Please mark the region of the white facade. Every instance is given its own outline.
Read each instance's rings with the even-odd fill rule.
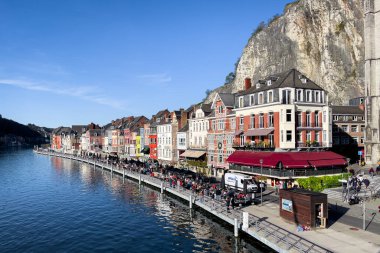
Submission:
[[[170,161],[172,161],[174,157],[173,156],[173,146],[172,131],[172,127],[171,123],[167,124],[158,125],[157,128],[157,155],[159,160]]]
[[[180,153],[185,151],[188,147],[188,132],[178,132],[177,135],[177,148],[178,152],[177,157],[177,161],[180,157]]]
[[[209,129],[209,125],[208,121],[205,117],[205,112],[201,109],[197,109],[195,112],[195,118],[193,118],[189,119],[189,148],[192,149],[202,149],[206,150],[207,146],[207,134]]]
[[[107,129],[105,132],[105,134],[102,148],[103,152],[108,153],[112,152],[112,129]]]
[[[81,142],[81,146],[80,147],[82,148],[79,148],[83,151],[91,150],[90,149],[90,141],[86,134],[87,133],[83,133],[80,138]]]
[[[364,31],[365,43],[365,94],[366,98],[365,111],[366,126],[365,137],[365,161],[369,164],[376,165],[380,160],[380,0],[366,0],[365,3]]]

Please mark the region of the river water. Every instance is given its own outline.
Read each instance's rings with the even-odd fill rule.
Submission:
[[[271,250],[252,240],[235,239],[231,230],[199,212],[190,212],[186,204],[158,192],[146,186],[140,186],[136,183],[122,178],[78,162],[64,159],[34,154],[31,149],[16,149],[12,150],[0,150],[0,252],[267,252]]]

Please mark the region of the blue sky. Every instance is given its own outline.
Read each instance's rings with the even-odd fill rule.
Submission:
[[[32,123],[43,126],[56,127],[61,125],[84,124],[94,122],[103,125],[114,119],[130,115],[144,115],[148,117],[160,110],[167,108],[171,110],[185,108],[203,99],[206,90],[215,88],[223,84],[227,74],[234,70],[234,64],[242,52],[252,32],[261,21],[266,21],[274,15],[282,13],[284,6],[291,0],[184,0],[180,1],[166,0],[112,0],[108,1],[90,0],[40,0],[28,1],[0,0],[0,115],[25,124]]]

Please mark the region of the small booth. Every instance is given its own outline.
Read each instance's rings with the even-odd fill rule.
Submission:
[[[327,194],[320,193],[298,188],[292,189],[284,189],[280,190],[279,194],[280,216],[285,219],[295,223],[298,225],[306,226],[316,228],[326,228],[328,215],[328,203]]]

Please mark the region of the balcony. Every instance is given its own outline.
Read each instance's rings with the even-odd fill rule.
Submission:
[[[257,143],[251,142],[253,143],[249,143],[241,144],[240,141],[234,141],[233,144],[233,148],[237,149],[238,150],[262,150],[272,151],[275,149],[275,145],[272,143],[268,143],[270,142],[262,141]]]
[[[307,141],[305,142],[296,142],[296,147],[301,148],[319,147],[323,147],[322,144],[322,143],[315,141]]]
[[[322,128],[322,124],[313,122],[314,123],[310,122],[298,122],[297,124],[297,128]]]

